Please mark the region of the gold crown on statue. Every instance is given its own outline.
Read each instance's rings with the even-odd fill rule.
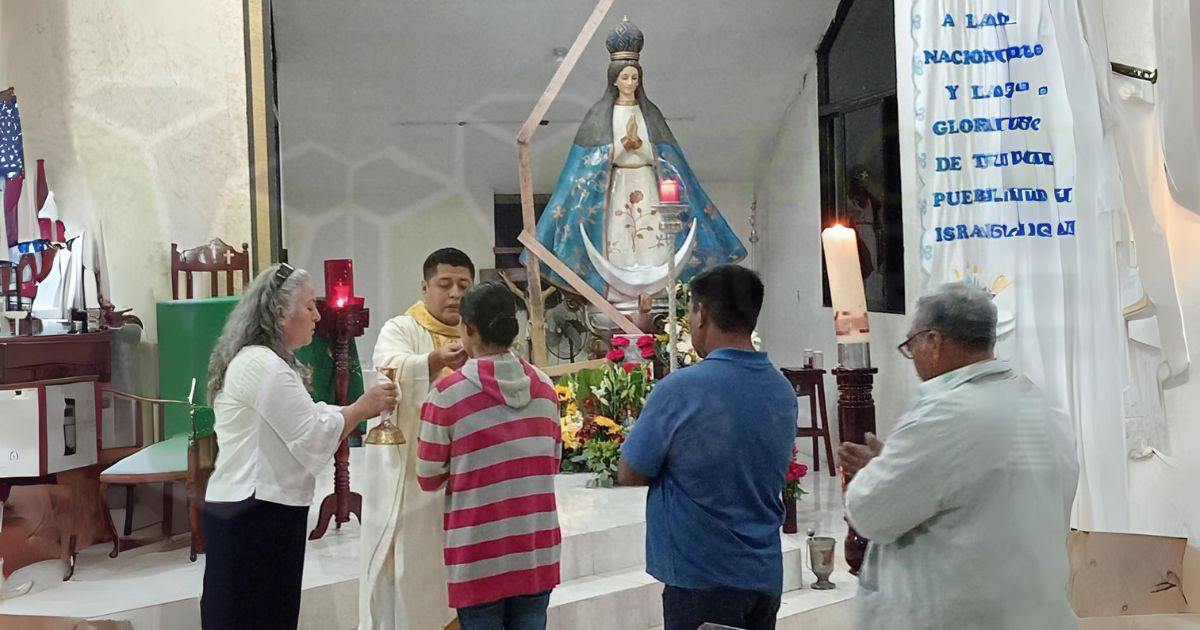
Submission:
[[[642,31],[625,16],[620,23],[610,32],[606,39],[606,47],[610,55],[611,61],[638,61],[644,44],[644,37]]]

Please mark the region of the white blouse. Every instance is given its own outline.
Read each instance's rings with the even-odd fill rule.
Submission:
[[[214,400],[215,428],[219,449],[216,465],[207,487],[206,500],[216,502],[235,502],[254,496],[258,499],[289,506],[308,506],[312,503],[316,476],[328,466],[339,442],[345,423],[340,407],[314,402],[298,374],[270,349],[263,346],[246,346],[229,363],[223,388]]]

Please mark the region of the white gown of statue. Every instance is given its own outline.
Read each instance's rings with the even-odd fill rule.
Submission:
[[[367,482],[363,487],[362,558],[363,572],[360,576],[359,630],[441,630],[454,619],[454,612],[449,608],[442,551],[444,538],[442,526],[444,495],[420,490],[416,474],[419,410],[429,390],[428,355],[435,349],[431,334],[409,316],[398,316],[386,323],[376,344],[372,359],[376,368],[391,367],[397,370],[396,380],[400,389],[399,410],[392,422],[403,431],[408,443],[398,446],[364,445],[367,456]]]
[[[666,263],[671,252],[666,235],[661,232],[655,205],[659,203],[654,149],[648,134],[645,120],[639,106],[613,105],[613,125],[612,170],[605,230],[605,251],[608,259],[614,266],[627,269],[655,267]]]

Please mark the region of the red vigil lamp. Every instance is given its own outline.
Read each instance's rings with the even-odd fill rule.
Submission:
[[[660,202],[664,204],[675,204],[680,202],[680,193],[678,180],[674,179],[664,179],[659,182],[659,194]]]
[[[344,310],[355,305],[361,306],[364,301],[360,298],[356,298],[354,294],[353,263],[351,259],[332,259],[324,261],[325,287],[326,300],[329,306],[337,310]]]

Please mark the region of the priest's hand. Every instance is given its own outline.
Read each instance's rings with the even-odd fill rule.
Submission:
[[[855,474],[869,463],[872,459],[880,454],[883,448],[883,444],[874,433],[866,433],[866,444],[859,444],[851,442],[842,442],[838,450],[840,465],[843,474],[851,475]]]
[[[428,361],[429,365],[431,380],[435,379],[443,369],[448,368],[452,370],[456,370],[462,367],[468,359],[465,349],[460,343],[455,342],[449,344],[430,353]]]

